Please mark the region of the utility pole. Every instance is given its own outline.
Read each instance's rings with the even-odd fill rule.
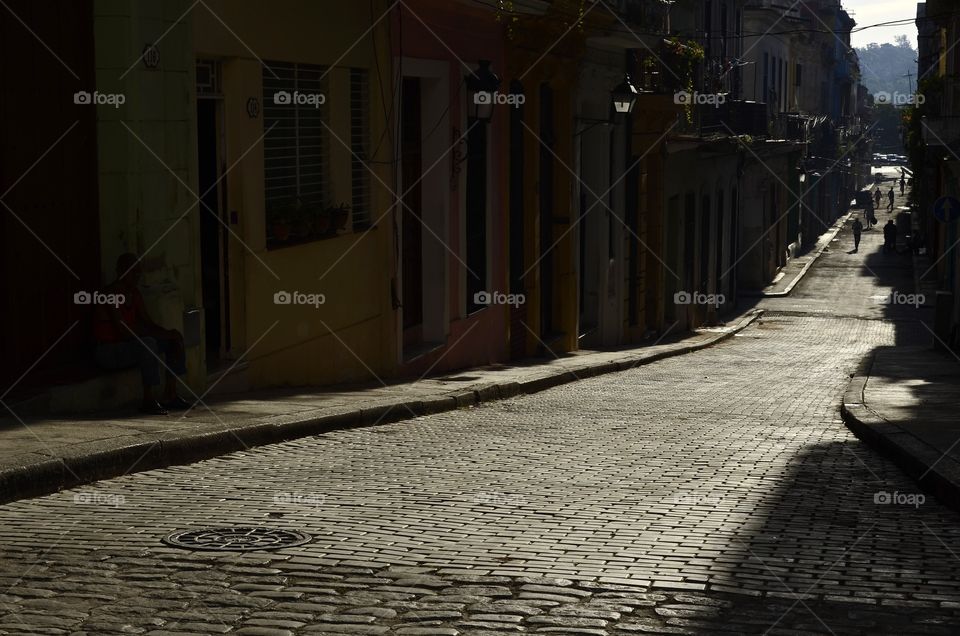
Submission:
[[[912,79],[912,72],[908,71],[909,72],[902,77],[907,77],[908,79],[909,90],[911,95],[913,94]]]

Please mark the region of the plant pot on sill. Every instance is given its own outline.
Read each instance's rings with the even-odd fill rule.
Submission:
[[[326,211],[321,211],[316,216],[314,220],[314,228],[316,235],[321,237],[325,236],[329,233],[331,226],[331,215]]]
[[[308,238],[313,230],[312,224],[306,219],[298,219],[294,224],[293,229],[293,233],[302,238]]]
[[[344,230],[349,216],[349,208],[343,207],[333,209],[333,224],[337,232]]]
[[[272,232],[273,238],[277,241],[288,241],[290,234],[290,230],[289,225],[285,222],[275,222],[272,227]]]

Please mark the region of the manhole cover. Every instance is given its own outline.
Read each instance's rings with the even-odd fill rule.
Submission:
[[[303,545],[313,538],[305,533],[293,530],[259,527],[220,527],[177,531],[163,538],[163,542],[172,546],[193,550],[224,551],[241,551],[270,550]]]

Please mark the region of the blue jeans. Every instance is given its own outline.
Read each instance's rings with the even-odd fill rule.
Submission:
[[[139,367],[144,386],[155,387],[160,385],[161,377],[161,359],[165,362],[167,367],[177,376],[186,374],[185,359],[182,348],[172,340],[149,337],[142,337],[134,340],[108,343],[98,343],[95,355],[98,364],[107,369],[113,370]]]

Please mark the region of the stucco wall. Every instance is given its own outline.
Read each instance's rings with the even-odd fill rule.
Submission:
[[[315,384],[368,380],[393,373],[396,367],[395,317],[391,302],[393,199],[386,185],[393,182],[391,166],[392,146],[384,131],[390,124],[380,86],[390,93],[389,56],[383,25],[370,31],[379,44],[376,54],[369,36],[361,37],[372,26],[368,4],[339,4],[336,9],[336,20],[330,20],[329,5],[301,0],[286,0],[270,3],[238,3],[219,0],[193,10],[193,56],[219,60],[223,70],[223,114],[226,144],[226,186],[230,212],[238,218],[230,244],[231,324],[237,341],[235,355],[246,355],[251,386]],[[327,141],[329,174],[325,205],[351,202],[350,146],[349,70],[352,66],[369,72],[369,138],[374,146],[381,141],[370,181],[372,229],[298,245],[267,250],[264,190],[263,116],[251,117],[247,111],[248,99],[263,100],[263,60],[332,66],[327,75]],[[273,297],[279,291],[324,294],[326,302],[318,307],[274,304]],[[387,8],[377,2],[375,16]]]
[[[197,178],[194,121],[194,64],[190,49],[191,25],[187,20],[177,22],[189,5],[185,0],[156,3],[99,0],[94,4],[96,45],[96,89],[102,93],[120,93],[126,98],[120,109],[107,105],[97,106],[99,185],[102,279],[106,282],[114,280],[116,257],[123,252],[134,252],[142,257],[144,298],[155,320],[165,327],[183,329],[183,311],[200,306],[198,217],[195,197]],[[206,380],[202,364],[202,345],[188,348],[189,383],[198,391]],[[157,68],[148,68],[140,58],[146,45],[155,43],[160,56]]]

